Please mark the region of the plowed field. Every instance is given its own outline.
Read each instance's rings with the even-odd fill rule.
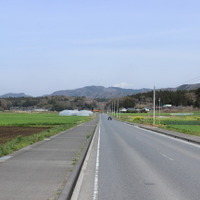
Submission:
[[[39,133],[47,129],[50,129],[46,127],[23,127],[7,126],[0,126],[0,144],[6,143],[7,142],[19,136],[19,135],[24,136],[28,136],[34,134]]]

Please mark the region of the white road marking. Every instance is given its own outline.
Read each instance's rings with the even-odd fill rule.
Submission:
[[[98,144],[97,149],[96,164],[95,174],[94,185],[93,196],[93,200],[97,200],[98,198],[98,190],[99,174],[99,165],[100,149],[100,132],[101,134],[100,129],[100,125],[99,127],[99,131]]]
[[[95,132],[92,140],[87,154],[83,165],[79,177],[72,195],[71,200],[78,200],[79,198],[80,193],[82,185],[83,185],[84,178],[86,169],[87,169],[88,164],[92,151],[92,147],[93,149],[95,139],[98,135],[97,134],[97,130],[98,130],[97,128]]]
[[[162,156],[172,161],[174,161],[174,159],[167,155],[166,154],[160,153]]]
[[[0,157],[0,162],[4,162],[9,159],[13,157],[14,156],[3,156],[5,157]]]
[[[200,145],[198,144],[196,144],[192,142],[185,141],[184,139],[176,138],[172,136],[166,135],[163,133],[159,133],[155,131],[142,128],[134,126],[134,127],[142,130],[153,134],[158,135],[161,137],[165,137],[169,139],[177,141],[188,145],[194,146],[198,148],[200,148]]]

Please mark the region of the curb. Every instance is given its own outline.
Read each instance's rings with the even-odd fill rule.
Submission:
[[[79,159],[72,172],[67,180],[66,184],[59,197],[58,200],[70,200],[77,182],[82,167],[88,151],[92,140],[94,136],[95,130],[96,132],[97,124],[99,123],[97,123],[91,136],[87,142],[86,146],[81,154],[80,158]]]

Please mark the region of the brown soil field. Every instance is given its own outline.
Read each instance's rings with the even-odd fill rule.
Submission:
[[[34,134],[39,133],[47,129],[50,129],[47,127],[22,127],[6,126],[0,126],[0,144],[3,144],[19,136],[19,135],[24,136],[28,136]]]

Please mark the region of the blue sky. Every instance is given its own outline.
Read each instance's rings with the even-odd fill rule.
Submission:
[[[77,0],[72,1],[66,0],[9,0],[0,2],[0,68],[1,72],[0,85],[0,94],[11,92],[24,92],[29,95],[38,96],[51,93],[58,90],[73,89],[90,85],[117,86],[136,89],[145,88],[151,88],[176,87],[182,84],[189,83],[200,83],[200,77],[200,1],[196,0],[126,0],[122,1],[116,0],[100,0],[102,1],[88,0],[83,1]]]

